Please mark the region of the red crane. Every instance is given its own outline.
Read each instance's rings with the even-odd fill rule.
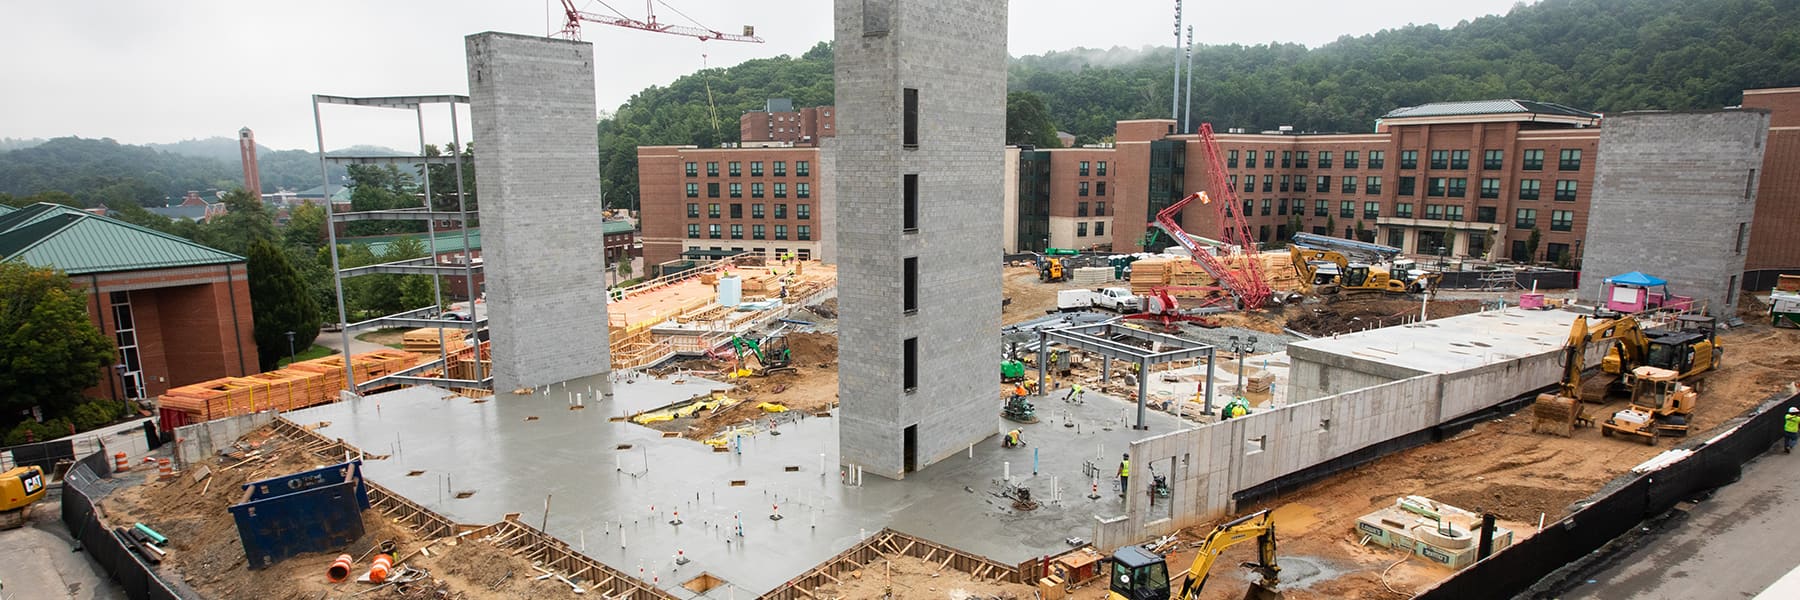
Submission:
[[[1213,202],[1205,192],[1195,192],[1157,213],[1153,224],[1181,246],[1196,263],[1237,299],[1245,310],[1260,308],[1269,299],[1270,291],[1265,281],[1261,279],[1260,270],[1232,269],[1187,234],[1174,219],[1185,206],[1197,198],[1208,205]],[[1227,250],[1226,258],[1242,254],[1242,248],[1227,244],[1226,248],[1239,248],[1235,250]],[[1244,264],[1254,264],[1254,257],[1245,257]]]
[[[614,16],[603,15],[579,10],[572,0],[562,0],[566,19],[564,27],[556,35],[573,40],[580,40],[580,22],[585,21],[653,32],[681,35],[698,39],[702,41],[715,40],[762,43],[763,39],[754,35],[754,27],[745,26],[741,35],[725,33],[707,28],[675,8],[657,0],[646,0],[646,17],[642,21],[626,16],[601,0],[593,0],[613,12]],[[671,24],[658,21],[653,9],[654,3],[660,3],[695,24],[691,26]]]

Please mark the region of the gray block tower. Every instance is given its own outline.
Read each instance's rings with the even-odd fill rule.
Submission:
[[[1602,127],[1582,265],[1580,297],[1590,302],[1602,297],[1604,278],[1637,270],[1669,281],[1669,292],[1706,302],[1708,313],[1721,318],[1734,314],[1749,241],[1750,224],[1755,211],[1758,170],[1762,167],[1770,114],[1755,108],[1696,112],[1635,112],[1607,116]]]
[[[894,479],[956,453],[998,432],[1000,404],[994,372],[1000,352],[1001,265],[994,250],[1000,231],[1005,106],[1007,2],[991,0],[835,0],[836,105],[839,110],[835,165],[840,324],[840,456],[843,464]]]
[[[468,75],[483,230],[488,313],[496,391],[543,385],[610,371],[604,256],[600,196],[592,45],[584,42],[488,32],[466,37]]]

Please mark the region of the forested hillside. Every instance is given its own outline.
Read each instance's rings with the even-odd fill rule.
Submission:
[[[1365,131],[1387,110],[1429,102],[1508,97],[1552,101],[1594,111],[1707,108],[1737,104],[1744,88],[1800,85],[1800,0],[1547,0],[1497,16],[1480,18],[1450,27],[1412,26],[1339,40],[1312,50],[1297,44],[1209,45],[1196,47],[1193,114],[1224,127],[1271,128],[1285,124],[1312,131]],[[705,70],[641,92],[600,123],[602,171],[610,202],[636,192],[636,144],[710,144],[737,140],[737,116],[771,97],[793,97],[796,106],[829,104],[832,97],[830,46],[822,43],[802,56],[750,61],[731,68]],[[1040,95],[1057,127],[1089,142],[1110,136],[1116,120],[1168,116],[1175,48],[1079,49],[1013,59],[1008,90]],[[719,118],[719,132],[711,130],[706,86],[710,85]]]
[[[145,146],[121,144],[113,140],[65,137],[0,152],[0,193],[23,198],[47,192],[66,193],[83,206],[132,202],[146,206],[162,206],[167,199],[177,199],[188,190],[232,189],[243,185],[236,139],[222,137]],[[317,153],[299,150],[276,151],[259,146],[258,161],[264,193],[280,189],[301,190],[322,185]],[[361,147],[343,150],[361,154],[393,154],[398,152],[383,148]],[[335,165],[330,168],[333,179],[344,175],[344,167]]]

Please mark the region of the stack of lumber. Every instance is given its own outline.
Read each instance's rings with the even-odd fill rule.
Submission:
[[[161,410],[184,413],[186,424],[269,410],[286,411],[337,401],[339,390],[347,389],[342,356],[333,356],[295,363],[283,369],[241,377],[227,377],[170,389],[158,399]],[[424,356],[399,350],[383,350],[354,356],[352,363],[359,383],[419,364]]]
[[[1156,288],[1169,285],[1169,264],[1175,261],[1168,259],[1144,259],[1131,263],[1130,284],[1132,293],[1136,295],[1148,295]]]
[[[1112,267],[1082,267],[1072,270],[1071,282],[1083,285],[1097,285],[1112,281],[1114,271]]]
[[[467,331],[462,329],[429,327],[411,330],[403,333],[403,345],[405,351],[433,355],[439,354],[441,349],[453,353],[467,347],[466,336]],[[442,338],[442,345],[440,345],[440,334]]]

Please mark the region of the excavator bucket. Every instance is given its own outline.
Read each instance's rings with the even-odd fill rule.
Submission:
[[[1533,432],[1570,437],[1582,415],[1583,408],[1576,399],[1549,393],[1539,394],[1533,406],[1534,423]]]
[[[1281,600],[1284,598],[1283,594],[1272,586],[1266,585],[1260,581],[1255,581],[1250,584],[1244,596],[1244,600]]]

